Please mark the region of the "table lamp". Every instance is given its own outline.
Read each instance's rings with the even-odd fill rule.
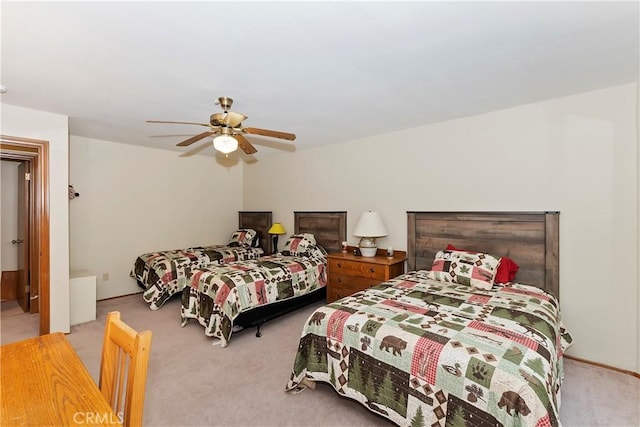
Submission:
[[[364,213],[363,213],[354,231],[354,236],[361,237],[359,244],[360,251],[363,257],[375,257],[377,250],[377,245],[376,238],[386,236],[387,232],[383,223],[378,213],[374,211],[369,211]]]
[[[280,222],[275,222],[268,231],[269,234],[273,235],[272,240],[273,238],[273,252],[276,253],[278,252],[277,243],[278,245],[278,235],[281,235],[286,234],[286,231]]]

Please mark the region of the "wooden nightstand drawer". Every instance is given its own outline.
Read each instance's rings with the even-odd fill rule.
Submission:
[[[377,279],[381,281],[385,280],[386,266],[363,262],[344,260],[329,259],[329,271],[332,275],[333,273]]]
[[[356,276],[352,276],[341,274],[335,273],[337,274],[331,274],[329,280],[331,286],[336,286],[336,287],[353,289],[352,293],[358,290],[365,289],[378,284],[382,282],[382,280],[368,278],[364,277]]]
[[[327,301],[332,302],[337,300],[351,295],[361,290],[362,289],[354,289],[336,286],[331,286],[327,288]]]

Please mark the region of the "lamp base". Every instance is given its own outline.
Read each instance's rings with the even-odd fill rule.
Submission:
[[[377,252],[377,243],[375,238],[371,237],[362,237],[359,243],[359,248],[363,257],[375,257]]]
[[[365,257],[375,257],[377,252],[377,247],[361,247],[359,248],[362,256]]]

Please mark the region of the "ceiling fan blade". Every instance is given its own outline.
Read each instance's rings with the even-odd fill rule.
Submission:
[[[181,147],[190,145],[208,136],[214,135],[217,131],[206,131],[202,133],[194,136],[183,141],[177,144],[176,145]]]
[[[145,121],[148,123],[155,123],[174,124],[184,124],[197,125],[209,127],[211,125],[204,123],[191,122],[173,121],[166,121],[150,120]]]
[[[242,135],[240,134],[236,134],[232,136],[237,139],[239,147],[248,155],[253,154],[257,152],[256,148]]]
[[[243,128],[243,130],[246,133],[272,137],[277,138],[284,139],[293,141],[297,138],[295,134],[277,131],[263,129],[250,127]]]

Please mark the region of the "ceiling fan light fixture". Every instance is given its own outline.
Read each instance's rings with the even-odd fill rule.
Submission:
[[[237,150],[238,146],[238,141],[231,136],[227,135],[221,135],[213,138],[213,145],[215,149],[225,154],[227,154]]]
[[[223,112],[210,115],[209,123],[174,121],[146,120],[150,123],[183,124],[203,126],[210,129],[188,138],[176,144],[179,147],[185,147],[209,137],[220,135],[212,138],[212,142],[215,149],[228,157],[228,154],[240,148],[245,154],[250,155],[258,152],[252,144],[243,134],[253,134],[292,141],[296,139],[296,135],[289,133],[265,129],[241,126],[247,116],[229,110],[232,104],[233,100],[227,97],[220,97],[216,103],[223,108]]]

